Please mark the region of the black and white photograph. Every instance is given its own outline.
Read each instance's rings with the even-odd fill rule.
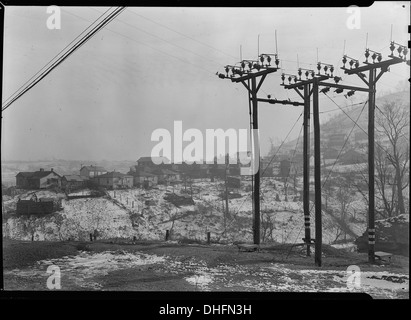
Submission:
[[[214,6],[16,5],[11,1],[0,8],[3,15],[1,153],[2,212],[2,288],[5,292],[86,293],[106,292],[195,294],[323,294],[335,297],[363,296],[368,299],[409,300],[410,20],[410,1],[376,1],[367,6],[358,5],[321,7]],[[156,310],[157,316],[254,315],[250,304],[226,304],[197,307],[167,302]]]

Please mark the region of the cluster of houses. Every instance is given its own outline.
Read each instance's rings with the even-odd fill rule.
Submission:
[[[200,163],[186,164],[188,163],[176,164],[172,163],[166,158],[160,157],[156,158],[144,157],[139,158],[136,165],[132,166],[127,174],[115,171],[110,172],[103,167],[94,165],[82,166],[78,174],[67,175],[61,176],[52,169],[48,170],[41,169],[34,172],[19,172],[16,176],[16,188],[29,189],[43,189],[57,187],[67,190],[72,190],[94,186],[112,189],[139,187],[147,188],[160,184],[177,184],[182,182],[187,178],[211,178],[218,177],[223,178],[227,176],[234,177],[239,177],[242,164],[239,160],[241,155],[237,154],[237,164],[229,164],[226,158],[226,164],[218,164],[216,158],[213,164]],[[261,176],[282,177],[302,173],[303,155],[302,151],[292,150],[286,153],[279,154],[274,157],[268,156],[261,159],[260,166],[260,172]],[[345,134],[335,134],[329,136],[328,143],[322,149],[322,160],[323,164],[338,159],[341,164],[352,164],[366,162],[366,156],[353,148],[349,148],[343,152],[339,152],[344,145]],[[310,158],[310,164],[314,159]]]
[[[52,169],[46,171],[43,169],[33,172],[19,172],[16,176],[16,187],[24,189],[44,189],[57,187],[67,190],[73,190],[86,187],[95,186],[101,186],[109,189],[120,188],[128,188],[133,187],[133,176],[114,171],[109,173],[104,167],[91,165],[81,167],[79,174],[66,175],[62,176],[60,175]]]

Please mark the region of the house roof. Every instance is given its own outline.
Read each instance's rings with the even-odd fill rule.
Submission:
[[[34,174],[29,178],[42,178],[49,175],[49,174],[53,173],[60,177],[61,176],[56,173],[57,172],[51,171],[37,171],[32,173]]]
[[[62,178],[64,178],[68,181],[74,181],[81,182],[86,180],[88,180],[83,177],[79,175],[66,175]]]
[[[113,171],[112,172],[108,172],[104,174],[100,175],[94,178],[119,178],[128,177],[132,177],[132,175],[124,174],[119,172]]]
[[[33,172],[20,172],[15,176],[18,177],[16,176],[31,177],[33,174]]]
[[[100,166],[95,166],[92,165],[88,166],[83,166],[80,170],[84,169],[84,168],[90,171],[104,171],[108,172],[107,171],[104,167]]]
[[[60,177],[62,177],[54,171],[37,171],[35,172],[20,172],[15,176],[22,176],[28,178],[35,179],[39,179],[49,175],[49,174],[53,173]]]

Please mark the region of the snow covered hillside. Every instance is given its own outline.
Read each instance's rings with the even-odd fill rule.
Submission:
[[[18,216],[10,213],[3,225],[3,233],[8,238],[24,240],[89,240],[89,234],[96,234],[98,239],[109,239],[116,238],[150,240],[165,240],[166,229],[170,231],[170,240],[181,240],[206,241],[207,232],[211,232],[211,241],[228,242],[252,242],[252,205],[251,194],[247,189],[250,183],[245,180],[241,189],[235,190],[241,197],[229,200],[229,215],[224,219],[225,201],[219,196],[223,190],[222,182],[213,182],[197,179],[192,185],[194,205],[177,207],[163,198],[174,191],[177,194],[191,193],[191,187],[182,185],[174,187],[159,186],[150,190],[136,189],[108,191],[106,197],[62,200],[62,210],[53,214],[41,216]],[[263,242],[290,243],[301,243],[304,236],[304,219],[301,201],[295,201],[299,195],[288,191],[288,201],[285,201],[283,183],[270,178],[262,190],[261,201],[262,224],[261,229]],[[334,217],[324,212],[323,217],[324,230],[323,235],[323,243],[333,243],[340,230]],[[358,237],[365,229],[365,222],[357,221],[349,224],[351,231]],[[11,210],[19,197],[25,199],[32,193],[28,192],[5,201],[5,206]],[[50,191],[35,192],[38,196],[64,198],[64,194],[57,194]],[[314,206],[311,211],[312,238],[314,235]],[[348,239],[354,237],[348,233]]]

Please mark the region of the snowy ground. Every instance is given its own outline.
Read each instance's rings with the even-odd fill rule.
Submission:
[[[299,292],[348,292],[353,291],[369,293],[373,298],[396,298],[399,294],[404,295],[409,291],[409,274],[391,273],[386,271],[376,272],[362,272],[357,287],[353,288],[346,285],[349,274],[346,269],[336,270],[318,270],[277,263],[265,263],[258,266],[250,265],[236,265],[224,263],[211,266],[201,259],[195,258],[187,258],[183,259],[166,255],[162,256],[140,252],[131,253],[121,250],[95,253],[83,252],[75,256],[67,256],[56,259],[42,260],[30,267],[5,271],[5,277],[17,276],[21,278],[26,278],[36,284],[36,289],[45,289],[46,280],[49,275],[46,271],[49,265],[60,266],[62,290],[105,290],[105,279],[112,274],[125,270],[138,273],[143,271],[142,267],[148,267],[153,273],[179,276],[187,285],[186,290],[193,291],[276,291]],[[132,290],[138,288],[138,283],[134,288],[131,280],[127,288]]]
[[[234,190],[242,197],[228,200],[230,216],[224,219],[225,203],[219,196],[224,189],[223,181],[212,182],[208,180],[195,180],[192,186],[195,205],[177,207],[163,199],[167,193],[190,194],[191,190],[189,185],[185,188],[184,184],[177,186],[158,186],[150,190],[136,189],[108,191],[108,197],[65,200],[62,201],[63,210],[54,214],[42,217],[10,217],[3,225],[3,233],[11,239],[30,240],[33,236],[35,240],[88,240],[90,234],[97,230],[99,238],[133,238],[151,240],[161,240],[165,238],[166,229],[170,231],[171,239],[178,240],[185,239],[206,241],[207,232],[211,232],[211,241],[234,242],[252,242],[252,202],[250,189],[251,181],[242,181],[242,189]],[[261,227],[266,230],[265,242],[289,243],[301,242],[304,235],[304,220],[301,201],[293,201],[300,196],[292,192],[289,181],[288,201],[285,201],[284,183],[271,178],[264,178],[262,185],[261,205],[262,219],[271,222],[271,226]],[[333,217],[323,214],[323,243],[332,243],[336,238],[337,231]],[[350,227],[358,237],[365,231],[365,222],[350,223]],[[37,197],[58,197],[63,198],[64,194],[54,194],[50,191],[36,191]],[[9,209],[15,206],[18,196],[4,202]],[[312,237],[316,236],[314,230],[314,206],[311,212]],[[33,192],[26,192],[21,198],[29,198]],[[357,200],[353,205],[360,206]]]

